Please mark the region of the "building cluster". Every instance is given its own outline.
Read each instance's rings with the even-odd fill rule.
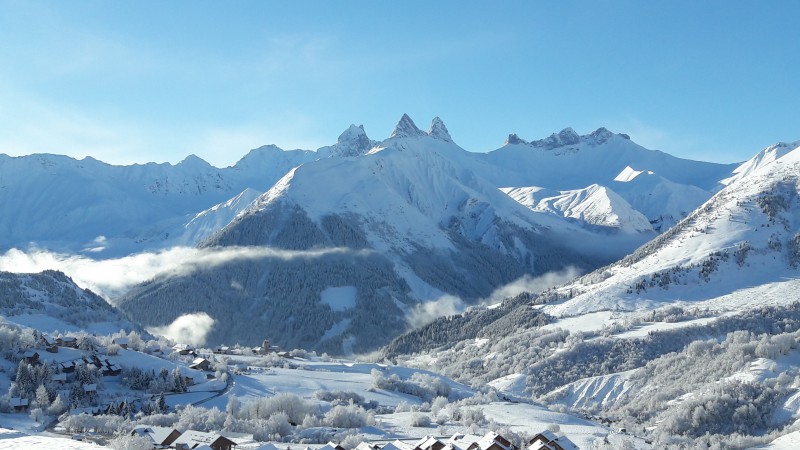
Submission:
[[[524,448],[520,448],[496,432],[490,432],[483,436],[458,434],[444,440],[435,437],[427,436],[413,442],[397,440],[382,444],[362,442],[354,450],[578,450],[577,446],[565,436],[548,431],[543,431],[529,440]],[[131,433],[147,439],[152,443],[154,449],[199,450],[234,450],[238,444],[226,437],[219,434],[189,430],[182,433],[173,428],[146,426],[138,426]],[[269,442],[254,450],[291,450],[291,445],[279,447]],[[330,442],[315,450],[345,450],[341,445]],[[302,450],[313,450],[310,446]]]

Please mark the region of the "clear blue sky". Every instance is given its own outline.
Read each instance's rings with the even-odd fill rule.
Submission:
[[[385,139],[405,111],[424,129],[435,115],[442,117],[456,142],[472,152],[498,149],[509,132],[527,139],[537,139],[568,126],[583,134],[602,126],[631,135],[640,144],[687,158],[728,162],[743,160],[773,142],[800,139],[800,62],[800,1],[451,1],[247,1],[225,2],[183,1],[0,1],[0,152],[15,155],[44,152],[94,157],[112,163],[179,161],[192,152],[219,166],[232,164],[250,149],[270,142],[285,148],[314,148],[332,143],[350,123],[363,124],[372,139]]]

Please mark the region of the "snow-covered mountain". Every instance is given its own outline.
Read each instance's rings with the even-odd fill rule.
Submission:
[[[223,169],[216,169],[193,155],[176,165],[151,163],[143,165],[112,166],[90,158],[80,160],[54,155],[35,155],[19,157],[0,156],[0,248],[26,248],[30,245],[61,251],[103,251],[107,254],[119,255],[171,245],[176,230],[192,219],[197,213],[238,195],[247,188],[264,191],[287,171],[305,160],[314,152],[285,152],[276,148],[270,147],[254,150],[234,166]]]
[[[654,236],[653,228],[647,218],[641,213],[637,211],[624,199],[610,189],[599,185],[594,184],[583,189],[568,191],[558,191],[536,187],[518,188],[502,188],[501,190],[520,203],[536,211],[549,212],[556,215],[599,227],[603,227],[612,230],[618,230],[624,233],[649,233]]]
[[[711,196],[712,192],[722,187],[720,180],[729,176],[737,166],[700,162],[677,158],[663,152],[646,149],[633,142],[624,134],[615,134],[604,128],[582,136],[569,127],[545,139],[529,142],[511,134],[502,148],[485,154],[471,154],[465,162],[471,169],[499,187],[543,187],[558,191],[573,191],[590,188],[595,185],[610,189],[626,200],[634,210],[644,215],[656,231],[662,232],[679,221]]]
[[[722,185],[727,186],[738,180],[747,176],[756,170],[775,161],[800,146],[800,141],[796,141],[790,143],[780,142],[764,149],[749,160],[743,163],[733,171],[732,176],[720,181]]]
[[[730,174],[737,164],[730,165],[693,161],[675,157],[661,151],[649,150],[634,143],[626,134],[615,134],[604,128],[582,136],[569,128],[542,140],[527,142],[512,134],[501,148],[478,157],[496,169],[489,173],[483,173],[484,177],[501,186],[540,186],[561,190],[581,189],[593,184],[608,186],[626,167],[653,172],[676,183],[695,186],[707,190],[715,189],[719,181]]]
[[[796,148],[782,156],[751,171],[730,184],[676,226],[619,262],[603,269],[601,276],[590,274],[573,284],[557,289],[556,293],[572,292],[572,298],[548,309],[551,313],[571,315],[607,309],[638,309],[644,304],[680,298],[685,300],[702,299],[731,292],[737,289],[780,280],[795,274],[798,262],[797,250],[800,237],[800,149]]]
[[[384,351],[397,361],[428,367],[466,383],[486,383],[510,396],[536,399],[557,408],[568,408],[608,420],[649,439],[660,449],[668,444],[706,447],[714,441],[726,448],[744,448],[770,441],[800,422],[796,401],[800,393],[793,381],[800,373],[796,344],[800,331],[800,146],[738,178],[671,229],[622,260],[543,293],[525,293],[490,308],[470,310],[461,315],[440,319],[394,340]]]
[[[281,345],[299,345],[340,353],[345,350],[363,351],[384,343],[405,328],[405,314],[419,301],[432,300],[446,294],[457,295],[469,302],[490,295],[495,288],[529,274],[540,274],[573,266],[584,270],[620,256],[602,246],[585,245],[595,234],[555,216],[527,209],[466,168],[453,155],[467,154],[454,143],[439,119],[434,120],[429,134],[419,130],[410,118],[403,116],[391,137],[360,158],[324,158],[294,168],[221,231],[202,244],[206,247],[267,247],[298,252],[296,258],[270,258],[225,264],[184,277],[164,277],[135,289],[118,303],[122,308],[147,325],[161,325],[174,319],[188,304],[164,314],[155,308],[183,291],[195,309],[202,309],[218,319],[219,304],[241,304],[221,316],[217,334],[211,333],[212,341],[260,342],[264,332]],[[251,322],[256,316],[263,325],[248,328],[248,334],[234,327],[243,312]],[[302,317],[305,322],[304,334],[299,337],[292,322]],[[213,292],[200,292],[212,286]]]

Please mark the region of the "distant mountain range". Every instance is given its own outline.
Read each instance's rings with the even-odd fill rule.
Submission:
[[[689,161],[638,146],[627,137],[602,128],[583,137],[568,128],[543,140],[528,142],[512,134],[502,148],[485,154],[467,152],[456,144],[441,119],[435,117],[426,133],[404,114],[389,139],[374,142],[359,125],[347,128],[333,145],[313,151],[260,147],[229,168],[215,168],[193,155],[178,164],[112,166],[89,158],[79,161],[58,155],[0,156],[0,245],[5,248],[35,248],[82,254],[99,259],[183,245],[198,245],[209,250],[264,247],[295,252],[293,258],[271,256],[227,262],[187,274],[162,276],[135,288],[116,302],[132,317],[149,326],[163,326],[182,314],[199,310],[220,316],[217,328],[209,335],[212,342],[258,342],[268,334],[280,345],[304,346],[336,353],[376,349],[407,328],[406,319],[420,303],[454,294],[468,304],[489,296],[495,289],[518,279],[571,267],[585,272],[619,259],[693,211],[736,174],[737,166]],[[257,325],[244,330],[233,324],[255,318]],[[315,316],[297,331],[302,314]],[[349,294],[331,303],[329,292]]]

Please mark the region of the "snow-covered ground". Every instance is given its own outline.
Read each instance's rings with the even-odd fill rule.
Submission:
[[[56,437],[40,434],[29,434],[12,429],[0,428],[0,449],[5,450],[18,450],[22,449],[27,450],[97,450],[108,447],[103,447],[91,442],[86,442],[60,437]]]

